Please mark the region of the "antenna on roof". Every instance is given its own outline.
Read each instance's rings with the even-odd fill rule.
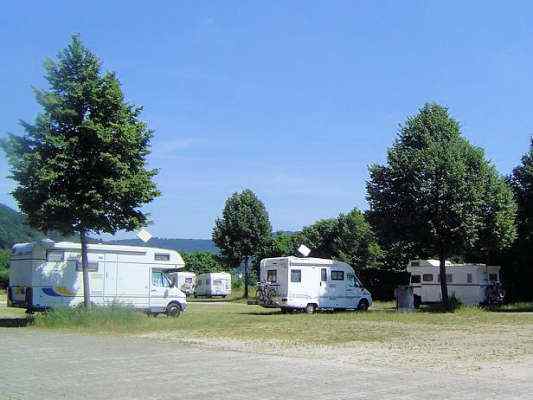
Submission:
[[[152,236],[149,231],[144,228],[141,228],[140,230],[136,232],[137,236],[144,242],[146,243],[147,242],[152,238]]]
[[[310,254],[311,250],[306,246],[303,244],[297,249],[300,254],[301,254],[305,257],[306,257]]]

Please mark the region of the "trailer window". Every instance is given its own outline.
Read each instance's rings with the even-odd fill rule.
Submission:
[[[344,271],[331,271],[331,280],[336,280],[340,281],[344,280]]]
[[[492,282],[497,282],[498,280],[498,274],[496,273],[490,273],[489,276],[489,281]]]
[[[293,269],[292,271],[291,269],[291,282],[297,283],[301,282],[301,270],[297,269]]]
[[[433,274],[423,274],[422,279],[425,282],[433,282]]]
[[[453,279],[452,274],[446,274],[446,283],[452,283],[453,281]],[[438,282],[440,283],[441,279],[440,281],[440,275],[438,275]]]
[[[276,283],[277,281],[277,270],[268,270],[267,273],[267,282],[270,283]]]
[[[473,278],[471,273],[467,273],[467,283],[471,283],[473,282]]]
[[[421,276],[419,275],[411,275],[411,283],[417,284],[421,282]]]
[[[96,262],[88,262],[87,268],[89,272],[98,272],[98,263]],[[77,260],[76,263],[76,271],[81,272],[83,271],[82,264],[81,260]]]
[[[322,268],[321,271],[321,280],[322,282],[326,282],[327,280],[327,270],[326,268]]]
[[[155,253],[154,258],[157,261],[169,261],[170,259],[170,254],[166,253]]]

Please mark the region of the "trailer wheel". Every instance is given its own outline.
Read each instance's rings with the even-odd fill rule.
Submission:
[[[170,303],[167,307],[166,311],[166,315],[170,317],[179,317],[180,313],[181,313],[181,309],[179,305],[175,303]]]
[[[309,303],[311,304],[307,304],[307,306],[305,308],[305,312],[308,314],[312,314],[314,313],[316,309],[316,306],[317,305]]]
[[[359,303],[357,309],[359,311],[367,311],[369,307],[369,305],[368,300],[365,299],[361,299]]]

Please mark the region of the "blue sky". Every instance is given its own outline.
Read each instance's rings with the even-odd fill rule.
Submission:
[[[533,5],[529,2],[437,1],[352,1],[188,2],[104,1],[78,2],[7,2],[0,15],[0,47],[2,51],[0,90],[4,97],[0,111],[0,132],[22,133],[18,119],[32,121],[38,111],[30,86],[46,87],[41,63],[66,45],[72,33],[80,33],[86,45],[97,53],[104,63],[104,69],[116,71],[129,101],[145,106],[143,117],[155,131],[150,165],[161,169],[157,180],[163,195],[145,208],[155,222],[149,229],[153,234],[165,237],[207,238],[229,194],[250,187],[266,203],[274,229],[295,230],[320,218],[331,217],[355,207],[366,208],[365,189],[369,163],[382,162],[400,124],[427,101],[436,101],[449,107],[452,115],[461,122],[465,136],[473,143],[484,148],[501,173],[508,174],[527,149],[533,129],[533,39]],[[4,178],[9,170],[2,153],[0,157],[0,202],[16,207],[9,193],[14,183]]]

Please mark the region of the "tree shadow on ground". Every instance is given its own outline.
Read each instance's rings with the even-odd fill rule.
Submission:
[[[20,327],[24,327],[32,324],[33,322],[33,318],[31,317],[15,317],[11,318],[0,318],[0,327],[16,328]]]

